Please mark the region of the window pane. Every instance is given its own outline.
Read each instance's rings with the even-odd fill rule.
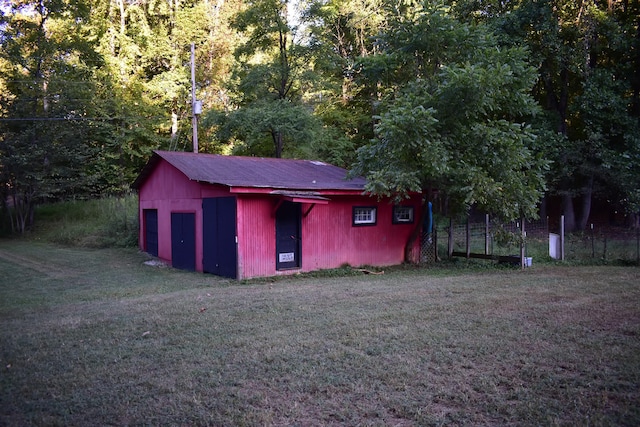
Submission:
[[[393,213],[393,223],[412,223],[414,218],[414,208],[410,206],[394,206]]]
[[[353,207],[353,223],[357,225],[368,224],[376,224],[376,207]]]

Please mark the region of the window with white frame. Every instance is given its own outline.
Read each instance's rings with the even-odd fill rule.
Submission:
[[[414,223],[414,206],[407,206],[395,205],[393,208],[393,224]]]
[[[376,221],[377,207],[353,207],[353,225],[358,226],[375,225]]]

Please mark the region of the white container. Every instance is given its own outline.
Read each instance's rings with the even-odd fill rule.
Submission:
[[[524,260],[525,261],[524,263],[525,267],[531,267],[532,265],[532,257],[525,257]]]
[[[550,233],[549,236],[549,256],[554,259],[561,259],[560,246],[560,234]]]

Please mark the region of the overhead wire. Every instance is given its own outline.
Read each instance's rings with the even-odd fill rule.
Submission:
[[[121,120],[121,118],[96,118],[82,117],[78,118],[74,117],[31,117],[27,118],[0,118],[0,122],[9,122],[32,121],[102,121]]]
[[[131,119],[132,120],[140,120],[140,117],[126,116],[128,117],[107,117],[103,118],[97,117],[34,117],[12,118],[0,118],[0,122],[15,122],[38,121],[114,121]],[[171,117],[157,116],[151,116],[149,117],[144,117],[144,119],[151,120],[169,120]]]

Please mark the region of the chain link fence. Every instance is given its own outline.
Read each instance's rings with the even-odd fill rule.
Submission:
[[[431,233],[422,233],[421,262],[425,264],[436,262],[442,258],[457,256],[515,262],[520,260],[520,243],[524,243],[523,254],[529,263],[536,259],[542,261],[549,261],[553,259],[582,263],[615,262],[640,265],[640,229],[591,225],[584,231],[562,234],[562,220],[556,220],[551,227],[548,218],[523,222],[501,223],[485,215],[484,221],[476,219],[465,222],[455,222],[443,217],[435,217],[434,226]]]
[[[609,262],[616,261],[627,263],[635,263],[640,265],[640,229],[633,230],[609,227],[605,228],[595,226],[584,231],[565,235],[564,248],[564,259],[570,261],[600,260]]]

